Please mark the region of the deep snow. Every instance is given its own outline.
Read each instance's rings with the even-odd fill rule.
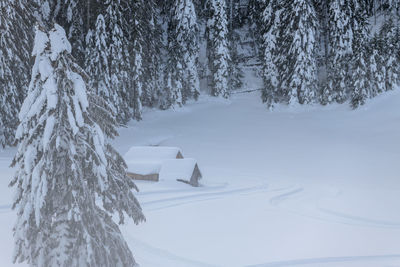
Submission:
[[[247,266],[400,266],[400,89],[376,98],[360,109],[353,111],[345,105],[334,105],[327,107],[280,107],[269,113],[261,102],[258,93],[236,94],[228,101],[205,97],[178,110],[162,111],[150,110],[145,112],[143,122],[134,122],[122,129],[114,144],[123,156],[133,145],[155,145],[181,147],[185,157],[196,158],[203,174],[202,187],[194,188],[182,183],[167,181],[158,183],[136,182],[141,191],[137,195],[148,221],[137,226],[130,222],[121,228],[137,260],[142,267]],[[1,266],[10,266],[13,247],[11,228],[15,220],[15,213],[10,208],[13,190],[7,187],[13,173],[8,167],[15,149],[0,151],[0,250]]]

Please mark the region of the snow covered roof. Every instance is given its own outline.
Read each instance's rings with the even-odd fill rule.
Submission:
[[[135,147],[131,147],[124,157],[127,162],[130,161],[160,161],[170,159],[176,159],[178,155],[182,155],[181,151],[179,148],[175,147],[170,147],[148,146],[133,146]]]
[[[164,180],[166,181],[171,180],[176,181],[177,179],[190,181],[197,163],[195,159],[187,158],[188,159],[183,159],[167,160],[163,161],[163,162],[160,174],[160,180]]]
[[[127,161],[128,171],[129,172],[142,175],[159,174],[162,167],[162,162],[158,161]]]

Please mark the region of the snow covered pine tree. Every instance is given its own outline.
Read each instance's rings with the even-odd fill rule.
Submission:
[[[229,79],[228,71],[229,53],[227,41],[228,30],[227,27],[227,21],[225,1],[211,0],[209,2],[209,15],[207,23],[207,44],[208,66],[210,71],[211,89],[211,95],[216,96],[221,96],[227,99],[229,95],[228,86],[228,77]]]
[[[140,206],[131,190],[136,185],[126,176],[123,159],[106,142],[102,130],[111,135],[116,132],[112,120],[98,120],[105,115],[112,118],[105,108],[101,108],[102,99],[86,93],[86,76],[82,69],[74,63],[71,54],[71,46],[62,27],[56,24],[49,34],[37,27],[33,55],[35,59],[28,95],[19,114],[20,122],[16,136],[19,146],[12,164],[18,169],[10,185],[17,187],[13,208],[17,210],[18,217],[14,229],[15,247],[14,262],[26,262],[34,266],[136,266],[135,261],[117,225],[111,218],[111,214],[115,212],[119,214],[120,223],[123,223],[125,214],[138,223],[144,219]],[[104,114],[94,112],[101,110]]]
[[[169,42],[169,59],[168,66],[169,70],[165,76],[167,81],[171,76],[172,87],[165,86],[167,90],[172,88],[173,92],[166,94],[171,97],[170,101],[170,105],[180,105],[185,104],[186,100],[190,98],[197,99],[200,93],[199,88],[199,79],[197,69],[197,64],[199,48],[198,41],[198,29],[196,12],[192,0],[178,0],[173,3],[172,15],[169,27],[169,34],[168,38]]]
[[[0,146],[6,146],[13,145],[14,141],[15,131],[17,127],[17,122],[18,112],[25,96],[30,77],[30,54],[33,37],[31,26],[33,14],[33,3],[27,0],[21,0],[17,1],[9,0],[0,0]]]
[[[281,88],[286,102],[290,105],[297,103],[306,104],[312,103],[316,95],[316,83],[317,85],[315,51],[317,46],[316,41],[317,21],[315,9],[311,1],[305,0],[283,0],[286,9],[282,14],[281,33],[279,37],[283,39],[279,43],[281,47],[281,51],[280,55],[285,58],[280,66],[278,67],[279,73],[283,80]]]
[[[270,110],[272,109],[275,103],[279,102],[279,78],[276,63],[279,56],[278,52],[277,41],[279,38],[280,14],[282,13],[282,9],[273,1],[268,1],[262,13],[260,27],[259,32],[262,32],[262,57],[261,55],[262,63],[262,75],[264,86],[262,90],[262,99]]]

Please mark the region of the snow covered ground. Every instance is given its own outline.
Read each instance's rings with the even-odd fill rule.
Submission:
[[[334,105],[327,107],[278,107],[274,112],[267,112],[257,93],[234,95],[230,102],[206,97],[179,110],[145,112],[143,122],[135,122],[120,131],[120,137],[113,143],[123,155],[134,145],[180,146],[185,157],[196,158],[203,174],[202,187],[196,189],[179,182],[137,182],[140,191],[137,195],[148,221],[137,226],[130,222],[121,228],[137,260],[142,267],[241,266],[389,266],[400,266],[400,89],[374,99],[357,111],[352,111],[345,105]],[[10,210],[12,190],[7,187],[13,172],[8,166],[16,149],[8,149],[0,152],[0,266],[10,266],[13,247],[11,230],[16,214]]]

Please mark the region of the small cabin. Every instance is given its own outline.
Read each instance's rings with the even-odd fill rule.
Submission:
[[[132,147],[125,155],[125,160],[128,167],[127,175],[135,180],[141,180],[158,182],[159,181],[178,181],[186,183],[196,187],[199,186],[199,181],[202,177],[202,175],[195,159],[184,159],[181,150],[175,147]]]

